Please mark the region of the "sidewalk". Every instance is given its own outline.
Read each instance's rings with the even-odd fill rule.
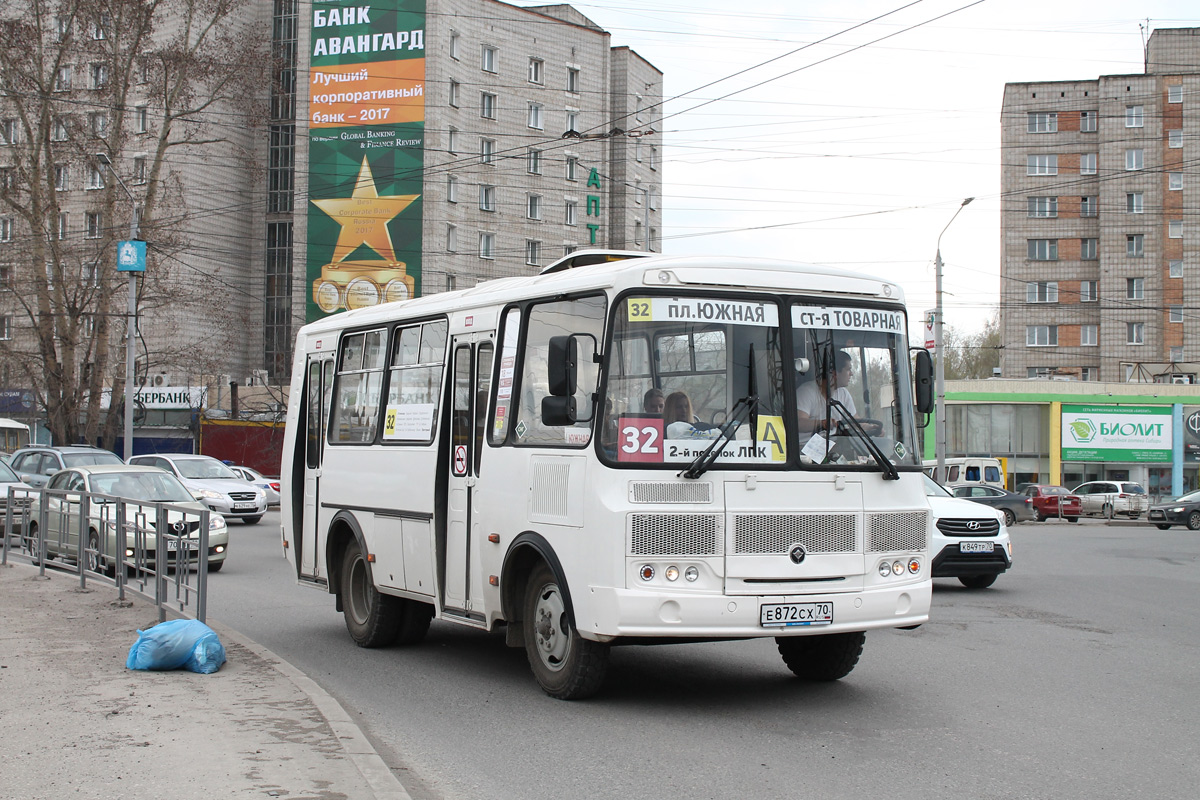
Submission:
[[[0,795],[0,800],[47,800],[69,796],[84,798],[168,798],[182,800],[239,797],[285,797],[291,800],[409,800],[409,795],[338,703],[294,667],[230,629],[213,623],[229,659],[217,673],[205,676],[185,671],[153,672],[126,670],[125,660],[138,632],[158,622],[153,605],[135,596],[122,608],[114,588],[97,580],[80,593],[78,577],[48,571],[45,580],[29,564],[0,565]]]

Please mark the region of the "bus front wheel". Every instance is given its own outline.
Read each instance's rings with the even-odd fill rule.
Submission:
[[[382,594],[375,588],[370,568],[360,544],[353,540],[347,547],[342,564],[340,590],[344,618],[349,633],[358,646],[367,648],[382,647],[394,643],[399,635],[403,619],[404,599]]]
[[[832,681],[842,679],[854,669],[862,653],[865,640],[865,631],[809,636],[777,637],[776,641],[779,652],[788,668],[797,676],[804,679],[818,681]]]
[[[532,670],[539,685],[549,695],[563,700],[581,699],[595,694],[601,687],[606,675],[609,653],[609,646],[584,639],[578,634],[567,610],[563,592],[550,568],[543,561],[534,568],[526,584],[523,611],[524,646]]]

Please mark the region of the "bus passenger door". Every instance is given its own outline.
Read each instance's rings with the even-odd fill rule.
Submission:
[[[479,474],[489,396],[493,349],[489,333],[454,338],[451,350],[453,354],[450,425],[446,525],[447,537],[441,584],[443,588],[443,607],[464,615],[475,616],[482,611],[482,577],[478,565],[479,528],[478,513],[474,499]]]
[[[309,359],[306,379],[305,454],[304,468],[301,535],[297,543],[299,552],[295,555],[301,577],[319,578],[321,559],[317,557],[317,538],[321,471],[328,419],[330,394],[332,386],[334,361],[330,356]]]

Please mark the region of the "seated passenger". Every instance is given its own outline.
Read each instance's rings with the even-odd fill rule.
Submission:
[[[666,396],[664,407],[664,421],[665,439],[686,439],[690,438],[713,439],[721,433],[719,427],[699,422],[695,416],[690,398],[684,391],[678,391]]]
[[[651,388],[645,392],[643,400],[644,412],[652,414],[663,415],[665,404],[665,397],[663,391],[658,388]]]

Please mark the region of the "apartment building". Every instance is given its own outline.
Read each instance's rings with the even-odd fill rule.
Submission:
[[[1002,110],[1002,157],[1001,370],[1004,378],[1050,378],[1116,382],[1137,381],[1196,382],[1200,369],[1200,184],[1196,162],[1200,154],[1200,28],[1155,30],[1147,41],[1145,73],[1084,80],[1006,84]]]

